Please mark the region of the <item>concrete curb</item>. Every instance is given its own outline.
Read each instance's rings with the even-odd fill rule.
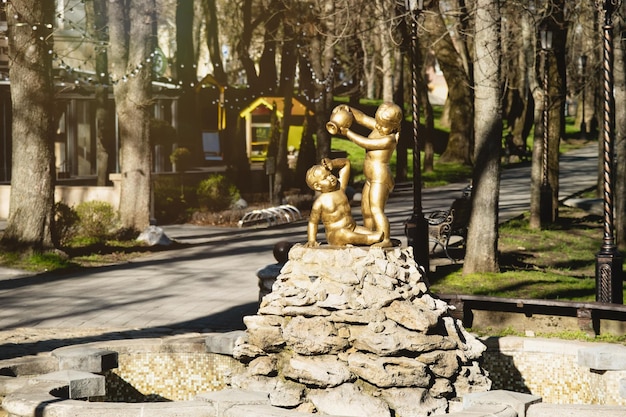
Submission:
[[[563,416],[572,417],[596,417],[600,416],[605,417],[623,417],[626,413],[626,408],[617,406],[575,405],[549,404],[548,403],[539,403],[531,406],[528,411],[526,417],[559,417]]]

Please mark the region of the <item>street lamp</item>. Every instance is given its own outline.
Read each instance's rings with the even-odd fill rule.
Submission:
[[[540,221],[542,225],[554,222],[552,198],[552,189],[550,184],[548,175],[549,171],[549,116],[549,70],[548,53],[552,48],[552,32],[545,28],[540,29],[540,39],[543,58],[543,86],[544,90],[543,101],[543,137],[542,168],[543,173],[540,194]]]
[[[579,61],[581,73],[582,91],[582,118],[580,126],[581,138],[584,139],[586,138],[586,128],[585,105],[586,80],[586,70],[587,56],[583,54],[579,57]]]
[[[595,0],[600,14],[604,16],[603,33],[603,110],[603,123],[602,127],[603,139],[603,205],[604,223],[603,243],[600,250],[596,255],[596,300],[600,302],[623,304],[623,284],[622,255],[618,252],[615,242],[613,216],[613,176],[612,171],[613,163],[613,148],[615,105],[613,93],[614,84],[613,79],[613,36],[612,13],[618,4],[619,0]]]
[[[429,254],[428,225],[423,215],[421,189],[421,164],[420,149],[418,140],[419,120],[419,91],[418,87],[419,79],[419,51],[417,22],[420,13],[423,8],[423,0],[405,0],[407,26],[410,30],[410,48],[411,76],[412,129],[413,141],[413,206],[412,217],[405,222],[405,232],[409,246],[412,246],[414,257],[418,265],[429,271]]]

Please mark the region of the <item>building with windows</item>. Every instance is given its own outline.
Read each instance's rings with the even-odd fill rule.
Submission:
[[[56,100],[54,109],[58,124],[54,138],[55,164],[58,180],[84,180],[95,177],[97,170],[97,151],[95,117],[95,54],[103,52],[106,46],[94,45],[94,41],[85,37],[84,29],[85,19],[84,3],[79,0],[57,1],[57,6],[54,25],[54,59],[53,63]],[[0,183],[8,183],[11,179],[11,156],[13,139],[11,129],[12,117],[10,91],[6,11],[0,2]],[[154,82],[153,117],[166,122],[176,128],[176,120],[178,96],[176,86],[166,82]],[[114,154],[110,156],[109,172],[114,173],[119,171],[118,159],[119,135],[115,118],[113,91],[109,88],[109,112],[112,116],[107,130],[112,133],[111,141],[115,141]],[[161,149],[155,160],[155,171],[170,169],[168,155],[171,149]]]
[[[278,112],[282,112],[282,98],[265,97],[255,100],[246,89],[230,88],[219,83],[210,75],[202,72],[211,68],[197,69],[198,82],[190,86],[183,86],[173,81],[171,67],[175,32],[170,21],[158,23],[158,47],[152,62],[154,79],[151,112],[158,125],[173,128],[175,133],[153,144],[153,172],[165,174],[172,171],[170,156],[177,146],[177,138],[184,129],[180,127],[184,94],[194,92],[197,137],[184,137],[185,142],[204,152],[203,165],[196,167],[208,172],[223,169],[245,151],[252,168],[258,170],[264,161],[267,144],[261,136],[267,132],[268,111],[276,101]],[[100,77],[94,72],[97,54],[106,52],[107,45],[85,35],[86,17],[84,0],[57,0],[53,29],[53,65],[56,99],[53,111],[57,120],[54,145],[57,188],[94,186],[99,168],[95,93]],[[13,142],[17,140],[12,134],[12,113],[9,72],[6,3],[0,0],[0,219],[7,216],[10,190]],[[109,118],[106,131],[110,132],[107,142],[110,146],[107,170],[113,178],[120,171],[119,160],[120,138],[116,116],[112,86],[107,86]],[[301,137],[303,120],[306,109],[302,103],[295,99],[293,108],[294,122],[290,129],[290,144],[296,153]]]

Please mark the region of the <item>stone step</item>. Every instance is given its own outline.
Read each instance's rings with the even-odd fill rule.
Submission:
[[[118,353],[110,350],[89,347],[75,346],[60,348],[53,351],[51,354],[59,360],[59,370],[74,370],[97,373],[102,373],[118,367]]]
[[[623,417],[626,413],[625,407],[615,406],[589,405],[574,405],[541,403],[532,405],[527,412],[526,417],[558,417],[562,416],[573,417],[596,417],[600,416],[605,417]]]
[[[626,346],[615,344],[603,344],[596,347],[588,348],[579,350],[578,357],[578,364],[585,367],[598,371],[619,371],[626,370]]]
[[[464,410],[478,406],[501,405],[509,407],[513,410],[518,417],[526,417],[526,412],[531,404],[540,403],[542,399],[539,396],[502,390],[492,390],[494,391],[481,392],[466,394],[463,398],[463,402]]]
[[[477,405],[462,410],[462,411],[451,413],[444,415],[447,417],[519,417],[517,414],[512,408],[505,405]]]
[[[87,372],[72,370],[63,370],[38,376],[33,378],[34,382],[59,383],[54,395],[58,397],[72,399],[78,399],[105,395],[105,377],[101,375],[97,375]]]

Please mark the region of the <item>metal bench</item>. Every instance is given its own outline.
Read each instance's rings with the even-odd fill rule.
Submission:
[[[428,225],[429,242],[435,243],[430,253],[433,253],[438,246],[441,246],[446,256],[451,260],[457,262],[448,252],[451,236],[457,236],[462,238],[463,245],[467,236],[467,229],[470,217],[471,209],[471,199],[469,191],[464,191],[463,197],[455,199],[451,205],[450,209],[437,211],[430,213],[426,218]]]

